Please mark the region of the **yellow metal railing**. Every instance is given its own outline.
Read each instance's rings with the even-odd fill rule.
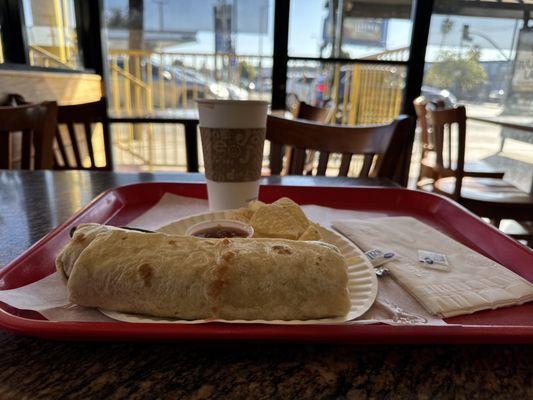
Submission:
[[[226,54],[210,54],[163,52],[153,52],[141,50],[109,50],[108,61],[111,70],[110,79],[110,102],[114,115],[145,115],[160,111],[171,111],[195,108],[194,100],[205,97],[236,98],[244,99],[265,94],[261,91],[249,92],[241,87],[241,73],[242,65],[251,65],[258,75],[263,75],[263,66],[271,57],[251,56],[238,56]]]
[[[364,65],[358,64],[346,72],[345,82],[350,82],[349,96],[347,96],[347,89],[348,85],[345,84],[345,90],[344,101],[342,105],[342,123],[354,125],[361,125],[387,123],[394,119],[399,114],[401,105],[404,82],[403,73],[403,68],[377,65]]]
[[[51,67],[63,68],[68,69],[76,69],[76,66],[72,63],[63,60],[56,55],[39,46],[35,45],[29,45],[29,52],[30,64],[34,66]]]
[[[168,115],[185,110],[192,110],[196,107],[195,100],[200,98],[269,99],[270,87],[261,88],[262,79],[253,79],[263,76],[265,66],[271,67],[271,57],[244,55],[197,53],[183,53],[137,50],[116,50],[109,50],[108,57],[109,72],[108,92],[111,111],[114,116],[127,116]],[[138,169],[174,168],[181,169],[186,168],[186,156],[180,152],[184,147],[184,135],[182,127],[172,124],[113,124],[113,136],[116,164]],[[255,90],[247,90],[242,87],[255,80],[259,83]],[[244,77],[240,73],[247,67],[253,72]]]
[[[237,56],[189,53],[153,52],[139,50],[111,50],[109,54],[110,80],[110,103],[115,115],[145,115],[160,111],[173,111],[194,108],[194,100],[204,97],[231,98],[234,94],[229,91],[241,91],[243,99],[253,95],[267,97],[266,91],[247,91],[241,87],[241,68],[216,68],[240,63],[244,61],[257,70],[256,75],[264,73],[259,68],[266,63],[263,56]],[[331,84],[326,85],[325,97],[329,97],[336,111],[334,120],[338,123],[351,124],[371,124],[388,122],[398,115],[401,104],[404,76],[404,68],[399,66],[357,64],[351,67],[335,64],[329,72],[320,70],[321,74],[330,75]],[[399,49],[392,52],[377,54],[378,58],[403,57],[405,49]],[[307,66],[303,64],[303,76],[312,71],[316,75],[319,67],[315,65]],[[310,93],[307,99],[301,99],[316,104],[317,94],[313,88],[309,88]]]
[[[401,105],[405,74],[403,66],[392,66],[384,64],[356,64],[351,66],[338,64],[324,66],[320,66],[313,63],[305,62],[291,65],[292,69],[306,87],[302,100],[314,105],[332,107],[334,110],[332,122],[344,124],[357,125],[379,124],[389,122],[399,114]],[[321,87],[321,99],[316,87],[319,82]],[[298,80],[294,75],[288,79]]]

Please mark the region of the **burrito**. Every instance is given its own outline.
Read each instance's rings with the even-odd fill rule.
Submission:
[[[196,319],[299,320],[344,316],[350,309],[346,260],[335,246],[320,242],[262,238],[255,239],[243,238],[210,239],[131,231],[94,224],[80,225],[56,261],[57,269],[66,280],[70,300],[77,305],[148,315],[192,320]]]

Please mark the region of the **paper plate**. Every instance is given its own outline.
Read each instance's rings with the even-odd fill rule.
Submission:
[[[224,320],[220,319],[198,320],[189,320],[162,318],[105,310],[99,310],[104,314],[113,319],[125,322],[142,323],[163,323],[186,324],[196,324],[212,322],[237,323],[253,323],[287,325],[318,324],[338,324],[353,320],[364,314],[372,305],[377,295],[378,284],[374,269],[361,251],[349,241],[337,233],[321,226],[321,233],[324,241],[337,246],[346,259],[348,266],[348,284],[351,302],[351,308],[348,314],[342,317],[307,320],[293,320],[289,321],[279,320]],[[183,218],[162,227],[157,231],[169,234],[183,235],[188,228],[197,223],[210,220],[227,219],[226,211],[204,213]]]

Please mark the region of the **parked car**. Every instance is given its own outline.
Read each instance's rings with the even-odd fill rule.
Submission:
[[[241,80],[241,86],[246,88],[251,91],[260,91],[264,93],[270,93],[272,89],[272,80],[269,78],[263,78],[261,79],[255,78],[251,81],[244,79]]]
[[[489,92],[488,99],[489,101],[499,103],[503,102],[503,101],[505,97],[505,91],[504,89],[500,89],[498,90],[493,90]]]
[[[328,88],[327,76],[311,74],[307,74],[299,76],[289,76],[287,80],[287,105],[289,109],[296,103],[300,101],[304,101],[310,104],[318,105],[322,105],[326,98],[325,94]]]
[[[422,86],[421,91],[421,95],[427,99],[432,102],[436,101],[440,101],[444,102],[444,103],[447,108],[455,106],[457,103],[457,98],[446,89],[440,89],[428,86]]]
[[[165,81],[168,81],[168,86],[176,85],[174,89],[169,86],[169,90],[176,91],[178,97],[182,96],[182,92],[184,84],[187,91],[187,99],[193,101],[195,93],[198,98],[208,97],[221,99],[244,100],[248,99],[248,92],[236,85],[221,81],[217,81],[198,72],[181,66],[163,66],[163,71],[161,75]],[[152,69],[152,79],[154,84],[160,80],[159,66],[153,64]],[[165,106],[168,107],[175,104],[171,96],[166,96],[165,101]],[[154,105],[158,107],[158,100],[156,95],[154,98]]]
[[[213,98],[241,100],[248,100],[248,92],[236,85],[224,82],[219,82],[196,71],[183,66],[169,65],[160,66],[153,62],[150,65],[151,71],[152,93],[152,103],[155,108],[160,108],[163,106],[167,108],[183,106],[183,90],[186,90],[187,107],[193,106],[193,99],[206,97]],[[111,73],[111,79],[118,78],[119,82],[117,86],[120,91],[119,96],[121,106],[124,106],[125,96],[121,94],[124,87],[123,81],[124,77],[121,73],[116,74]],[[149,81],[147,74],[148,70],[145,59],[141,64],[141,81],[145,83]],[[116,61],[117,67],[121,70],[125,70],[123,58]],[[160,81],[163,80],[163,96],[160,96]],[[140,93],[144,96],[146,92],[144,90]],[[132,99],[135,95],[132,92]]]

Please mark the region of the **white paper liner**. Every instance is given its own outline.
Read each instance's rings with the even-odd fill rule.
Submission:
[[[75,305],[68,302],[66,287],[56,272],[44,278],[27,286],[9,290],[0,291],[0,301],[19,309],[33,310],[39,312],[50,321],[109,322],[114,320],[96,310]],[[427,313],[419,303],[387,275],[379,278],[377,298],[371,308],[360,317],[344,324],[362,324],[383,323],[393,325],[446,325],[444,321]],[[172,221],[188,216],[208,211],[208,204],[206,200],[179,196],[168,193],[162,196],[158,203],[134,220],[130,222],[127,226],[155,230]],[[310,219],[324,226],[329,228],[332,220],[347,219],[363,219],[387,215],[383,213],[362,212],[351,210],[343,210],[313,205],[303,205],[302,209]],[[26,297],[25,293],[31,293],[30,298]]]

